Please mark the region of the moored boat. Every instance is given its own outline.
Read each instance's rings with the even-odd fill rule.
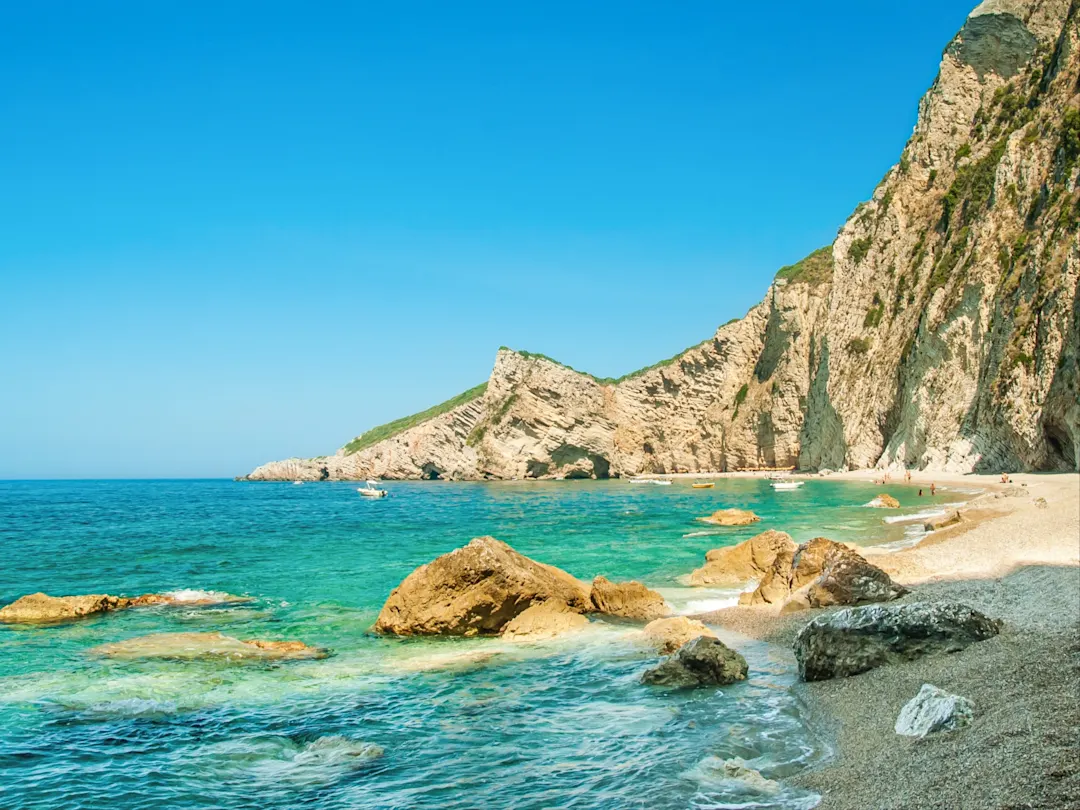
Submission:
[[[376,498],[386,497],[388,495],[388,491],[383,489],[379,489],[375,480],[367,480],[365,486],[357,489],[357,492],[362,496]]]

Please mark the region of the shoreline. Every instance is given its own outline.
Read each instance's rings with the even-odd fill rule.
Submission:
[[[822,795],[821,810],[1020,807],[1080,808],[1080,638],[1080,476],[1074,473],[1013,475],[1011,485],[1002,485],[998,476],[933,473],[936,484],[965,484],[986,490],[958,509],[964,521],[932,533],[912,547],[893,551],[859,549],[867,558],[913,592],[896,602],[959,601],[1006,623],[1001,635],[956,653],[885,666],[857,676],[798,685],[793,689],[806,705],[809,719],[830,739],[835,753],[829,761],[788,780]],[[892,726],[900,709],[926,682],[971,699],[976,706],[973,723],[960,731],[914,740],[895,735]],[[757,608],[734,607],[697,615],[700,620],[753,638],[789,647],[797,632],[822,609],[780,616]],[[864,480],[881,471],[855,471],[828,477]]]

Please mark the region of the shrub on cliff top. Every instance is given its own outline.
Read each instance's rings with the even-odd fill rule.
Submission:
[[[831,281],[834,263],[831,246],[826,246],[815,251],[795,264],[782,267],[777,273],[775,279],[780,280],[785,280],[789,283],[802,283],[814,286]]]
[[[385,440],[422,423],[452,410],[483,395],[489,385],[485,382],[460,394],[453,398],[416,414],[398,419],[370,429],[346,444],[343,448],[346,454],[352,454]]]

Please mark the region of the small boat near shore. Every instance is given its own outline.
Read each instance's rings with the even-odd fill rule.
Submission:
[[[775,490],[794,490],[800,488],[806,482],[800,481],[772,480],[769,485]]]
[[[697,489],[709,489],[714,488],[715,484],[714,482],[704,482],[700,483],[692,483],[692,488]]]
[[[368,480],[364,487],[358,488],[357,491],[361,496],[373,498],[380,498],[388,496],[388,491],[383,489],[379,489],[375,480]]]

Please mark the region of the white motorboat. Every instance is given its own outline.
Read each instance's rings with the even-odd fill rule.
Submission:
[[[357,489],[357,492],[362,496],[376,498],[386,497],[388,495],[388,491],[383,489],[379,489],[375,480],[367,480],[365,486]]]
[[[303,481],[299,480],[295,480],[293,483],[293,485],[302,485],[303,483]]]
[[[792,490],[800,488],[806,482],[800,481],[795,481],[773,480],[770,485],[774,490]]]
[[[665,479],[642,477],[639,476],[629,479],[629,483],[642,484],[648,484],[664,486],[671,485],[671,480]]]

